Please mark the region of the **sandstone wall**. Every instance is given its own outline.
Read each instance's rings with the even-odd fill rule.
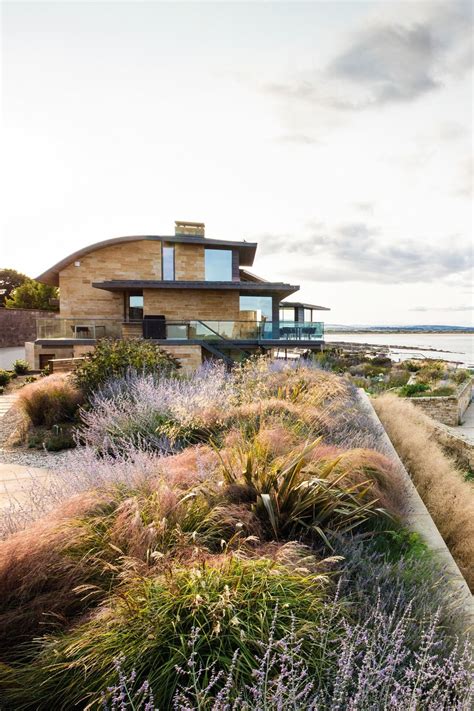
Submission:
[[[144,289],[144,315],[163,315],[170,320],[186,320],[190,319],[211,320],[238,320],[240,316],[239,295],[238,291],[200,290],[191,289],[175,290],[148,290]]]
[[[459,386],[455,394],[445,397],[424,397],[410,398],[410,402],[429,416],[442,423],[451,426],[456,426],[461,424],[463,416],[468,406],[472,396],[472,381],[470,380]]]
[[[124,319],[124,305],[123,294],[118,292],[113,293],[92,287],[92,283],[120,279],[144,279],[157,280],[161,279],[161,241],[140,240],[135,242],[111,245],[95,251],[81,258],[77,267],[74,262],[61,271],[59,276],[60,296],[60,309],[62,317],[88,316],[98,318],[111,318]]]
[[[0,348],[8,347],[23,346],[26,341],[30,341],[36,339],[36,318],[50,318],[56,316],[57,312],[23,309],[12,309],[0,308]]]

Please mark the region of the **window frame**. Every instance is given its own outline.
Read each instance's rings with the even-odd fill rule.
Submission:
[[[176,281],[176,261],[175,244],[170,242],[165,242],[165,241],[161,243],[161,275],[162,281]],[[172,250],[172,278],[165,277],[165,261],[164,257],[166,248]]]

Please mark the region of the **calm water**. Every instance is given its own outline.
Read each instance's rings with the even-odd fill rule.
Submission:
[[[368,334],[340,333],[325,333],[325,342],[336,342],[340,341],[378,345],[390,346],[390,350],[395,360],[400,359],[404,360],[416,356],[431,358],[439,358],[474,366],[474,334],[439,334],[435,333],[405,334]],[[398,350],[396,346],[405,346]]]

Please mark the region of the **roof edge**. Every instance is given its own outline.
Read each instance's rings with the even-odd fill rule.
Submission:
[[[117,244],[139,241],[163,241],[181,243],[203,244],[205,245],[237,247],[241,253],[245,250],[247,254],[242,263],[246,266],[252,266],[255,257],[255,253],[258,245],[254,242],[222,240],[202,237],[179,235],[173,235],[169,236],[163,235],[138,235],[136,236],[127,236],[112,238],[94,243],[78,250],[72,253],[52,266],[36,277],[36,281],[54,286],[59,286],[59,272],[68,266],[74,261],[90,253],[103,248]]]

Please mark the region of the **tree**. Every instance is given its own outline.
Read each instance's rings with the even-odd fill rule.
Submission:
[[[58,310],[58,305],[53,302],[59,299],[59,291],[57,287],[52,286],[35,281],[29,278],[13,290],[10,297],[5,302],[5,308],[12,308],[35,309],[44,310]]]
[[[13,269],[4,268],[6,269],[0,269],[0,307],[5,306],[5,302],[10,296],[13,290],[21,285],[28,280],[27,276]]]

